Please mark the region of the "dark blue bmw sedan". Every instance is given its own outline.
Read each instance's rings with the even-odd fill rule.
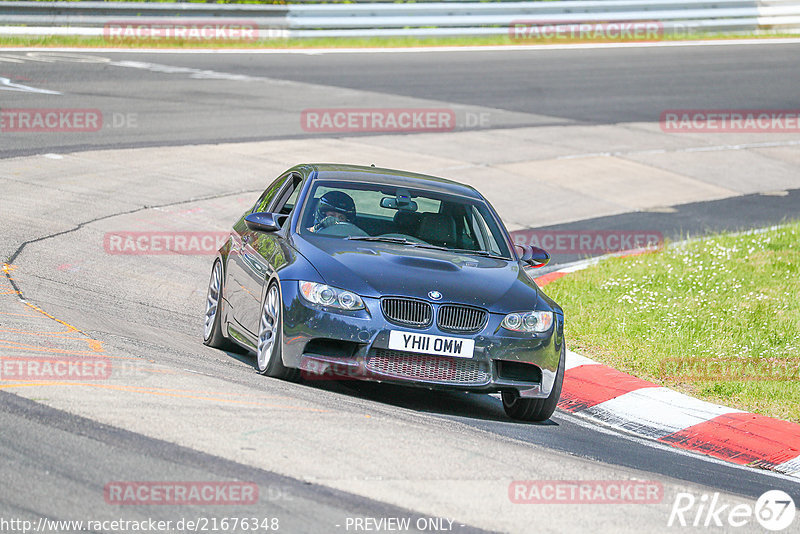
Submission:
[[[562,309],[539,289],[526,270],[546,264],[550,256],[540,248],[515,246],[493,208],[475,188],[441,178],[382,168],[327,164],[311,164],[294,166],[271,184],[255,203],[235,224],[213,265],[208,291],[204,333],[205,345],[229,349],[233,343],[255,353],[257,371],[270,377],[331,376],[488,393],[500,392],[505,410],[515,420],[544,421],[552,415],[559,399],[565,364]]]

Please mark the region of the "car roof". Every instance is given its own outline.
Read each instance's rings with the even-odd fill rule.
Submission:
[[[316,180],[341,181],[381,184],[428,190],[432,192],[447,193],[479,199],[483,199],[479,192],[473,187],[450,180],[428,175],[420,174],[399,170],[366,166],[316,163],[307,165],[317,172]]]

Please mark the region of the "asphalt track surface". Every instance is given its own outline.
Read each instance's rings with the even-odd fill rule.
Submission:
[[[34,87],[65,92],[59,105],[101,109],[105,115],[119,114],[118,125],[123,125],[122,115],[136,114],[137,128],[115,127],[110,117],[102,138],[90,135],[16,136],[0,145],[0,157],[51,151],[237,141],[309,136],[293,121],[285,122],[284,111],[329,107],[368,107],[371,101],[325,91],[304,95],[286,81],[373,93],[376,107],[402,101],[398,97],[507,112],[509,116],[496,118],[491,126],[533,126],[549,124],[612,124],[630,122],[657,122],[664,109],[794,109],[799,104],[796,89],[800,84],[800,71],[797,67],[798,44],[689,47],[454,53],[340,54],[230,54],[52,53],[0,51],[0,76]],[[35,106],[53,101],[46,95],[25,94],[24,104]],[[3,107],[13,107],[21,98],[0,86]],[[185,75],[207,77],[222,74],[219,82],[201,84]],[[103,63],[99,61],[131,62],[126,68]],[[177,73],[175,68],[191,69],[194,73]],[[148,67],[146,63],[173,68]],[[267,80],[267,87],[253,80]]]
[[[104,113],[135,114],[139,128],[109,128],[105,136],[20,135],[3,139],[0,158],[85,150],[291,138],[308,136],[283,116],[286,110],[340,105],[336,99],[325,101],[324,87],[372,92],[376,106],[409,98],[511,112],[499,118],[507,126],[655,121],[664,108],[741,108],[787,109],[799,107],[796,88],[800,85],[797,45],[574,51],[389,54],[259,55],[76,53],[58,57],[5,51],[0,54],[0,75],[26,86],[64,92],[59,107],[101,108]],[[4,392],[0,394],[0,454],[4,459],[0,507],[3,516],[71,517],[97,507],[97,490],[110,480],[151,480],[169,472],[178,480],[248,479],[265,488],[278,488],[268,509],[286,519],[286,531],[330,531],[347,516],[417,516],[415,511],[267,471],[87,419]],[[725,464],[598,428],[560,411],[545,425],[527,425],[510,422],[495,398],[353,383],[296,386],[277,384],[253,373],[249,357],[225,352],[217,359],[196,358],[198,348],[178,342],[197,333],[200,315],[151,309],[143,325],[158,324],[158,336],[149,341],[144,329],[120,323],[120,332],[87,329],[130,352],[156,352],[166,366],[224,378],[226,382],[282,391],[301,398],[323,397],[320,402],[387,414],[401,422],[406,411],[426,416],[429,425],[456,425],[526,444],[532,457],[556,450],[584,460],[644,478],[655,476],[753,499],[768,489],[785,489],[800,503],[800,484],[790,479]],[[760,227],[798,216],[800,195],[795,189],[782,196],[759,195],[683,205],[665,213],[639,212],[553,226],[562,229],[590,224],[595,228],[654,228],[674,238],[716,230]],[[124,317],[141,313],[141,302],[120,302],[109,294],[47,294],[47,273],[41,273],[42,279],[31,288],[20,282],[21,296],[41,306],[58,309],[73,321],[94,324],[102,314],[119,313]],[[0,91],[2,108],[46,107],[47,96],[23,91]],[[193,80],[153,70],[153,64],[226,74],[201,87]],[[282,81],[305,83],[321,100],[299,100],[297,85],[286,86]],[[92,60],[76,61],[81,56],[110,58],[113,62],[139,62],[140,66],[123,68]],[[19,242],[8,262],[25,261],[25,246]],[[198,515],[220,514],[220,510],[198,507],[181,511]],[[234,76],[268,79],[269,93],[262,87]],[[135,515],[158,517],[159,509],[135,511]],[[30,247],[51,237],[30,236]],[[663,530],[662,525],[639,525]]]
[[[566,231],[590,228],[597,230],[640,232],[650,230],[658,231],[665,240],[680,241],[720,232],[745,231],[755,228],[763,228],[796,219],[800,212],[800,190],[792,189],[779,196],[759,194],[745,195],[725,199],[684,204],[675,207],[665,212],[650,212],[642,211],[595,218],[543,227],[537,229],[544,232],[552,230]],[[553,255],[553,264],[566,263],[582,259],[587,256],[574,253]]]
[[[330,530],[336,525],[344,525],[347,517],[409,517],[415,522],[421,516],[411,511],[342,492],[308,484],[301,481],[239,464],[196,451],[115,428],[57,410],[3,392],[0,419],[3,429],[4,485],[15,490],[4,495],[2,506],[4,518],[46,514],[50,520],[74,517],[77,506],[89,506],[96,497],[96,488],[106,485],[110,477],[115,480],[158,480],[167,473],[185,479],[206,481],[245,480],[257,483],[269,504],[269,512],[282,520],[281,530],[292,532],[317,532]],[[183,509],[188,518],[213,517],[221,513],[237,514],[234,506],[221,510],[216,507],[199,505]],[[146,515],[127,519],[163,521],[174,520],[173,510],[153,507]],[[45,482],[49,493],[61,502],[41,503],[35,487]],[[482,532],[461,524],[459,532]],[[86,470],[86,464],[96,465],[100,469]],[[77,498],[86,499],[86,504],[75,503]]]

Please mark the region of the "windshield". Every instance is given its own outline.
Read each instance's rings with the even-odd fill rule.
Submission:
[[[487,205],[479,200],[387,185],[322,181],[315,184],[306,203],[300,219],[300,234],[346,239],[389,242],[407,246],[438,248],[456,252],[498,256],[509,259],[509,250],[500,228]]]

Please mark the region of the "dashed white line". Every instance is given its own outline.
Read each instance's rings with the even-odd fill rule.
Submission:
[[[0,77],[0,90],[27,92],[41,94],[46,94],[61,95],[61,92],[36,88],[25,85],[12,82],[9,78]]]

